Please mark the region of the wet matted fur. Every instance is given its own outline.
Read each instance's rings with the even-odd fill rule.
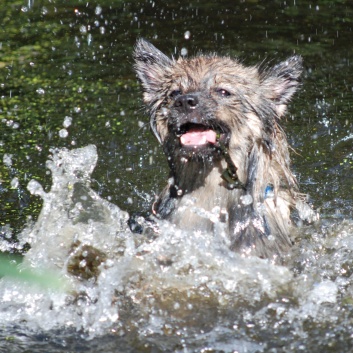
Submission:
[[[171,59],[145,40],[139,39],[134,50],[135,68],[144,90],[144,100],[150,119],[150,124],[154,134],[162,145],[170,166],[170,176],[168,184],[153,206],[153,213],[159,217],[170,221],[183,229],[194,231],[223,231],[228,237],[232,249],[264,257],[277,256],[287,251],[291,245],[290,230],[292,225],[291,212],[297,209],[303,218],[314,215],[305,202],[303,195],[299,194],[296,180],[290,169],[290,161],[287,139],[279,124],[289,101],[297,89],[302,69],[302,60],[300,56],[293,56],[273,67],[257,66],[246,67],[234,58],[211,55],[201,55],[190,58]]]

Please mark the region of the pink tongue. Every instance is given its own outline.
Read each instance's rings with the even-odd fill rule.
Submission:
[[[196,146],[199,145],[203,145],[209,143],[215,144],[216,142],[216,133],[212,130],[207,130],[201,131],[196,129],[194,130],[190,130],[186,133],[181,136],[180,140],[182,145],[192,145]]]

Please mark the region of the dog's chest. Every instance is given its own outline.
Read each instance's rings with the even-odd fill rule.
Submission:
[[[239,200],[240,194],[240,190],[231,190],[227,188],[225,183],[222,179],[218,169],[216,167],[205,180],[205,184],[192,192],[186,194],[178,200],[176,208],[169,218],[171,222],[183,229],[191,231],[214,231],[215,225],[224,224],[224,229],[229,229],[229,209]]]

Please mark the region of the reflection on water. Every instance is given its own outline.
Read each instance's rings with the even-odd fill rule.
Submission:
[[[165,351],[188,352],[349,352],[352,344],[352,243],[352,135],[351,108],[352,95],[351,40],[353,4],[343,1],[323,1],[315,5],[308,1],[274,1],[269,4],[258,1],[179,2],[69,1],[17,1],[6,1],[0,10],[4,30],[0,35],[0,158],[0,200],[1,250],[22,252],[31,246],[21,267],[56,272],[69,281],[70,291],[41,290],[6,278],[1,281],[0,319],[3,324],[0,339],[0,352],[58,352],[77,351],[100,352],[152,352]],[[147,120],[140,108],[140,93],[131,65],[131,52],[137,36],[147,37],[166,53],[191,55],[201,50],[238,55],[248,63],[256,63],[266,58],[283,58],[294,52],[303,55],[306,69],[301,92],[291,106],[288,121],[282,121],[295,152],[291,156],[303,192],[308,192],[321,214],[322,223],[301,230],[296,244],[283,267],[253,258],[243,258],[229,251],[223,239],[206,234],[187,234],[162,223],[160,234],[134,235],[126,228],[126,212],[146,214],[154,197],[166,180],[165,160],[147,127]],[[51,148],[67,148],[52,151],[53,158],[45,165]]]

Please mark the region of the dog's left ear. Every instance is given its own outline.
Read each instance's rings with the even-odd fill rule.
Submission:
[[[266,96],[274,102],[276,106],[277,116],[280,118],[285,112],[288,103],[300,84],[300,76],[302,72],[302,57],[297,55],[291,57],[275,66],[262,72],[261,77],[261,83],[265,88]]]

